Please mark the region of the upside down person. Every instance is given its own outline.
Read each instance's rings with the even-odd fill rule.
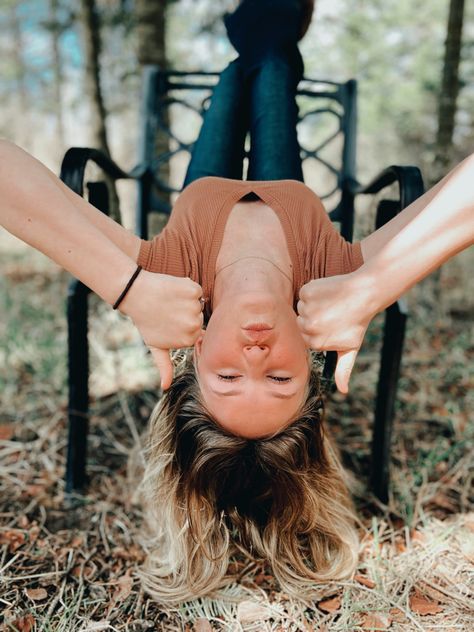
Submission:
[[[0,221],[5,228],[51,258],[134,321],[158,366],[164,393],[151,418],[147,440],[143,499],[155,540],[141,573],[145,589],[159,601],[170,603],[208,594],[232,579],[227,574],[229,556],[236,547],[269,562],[284,591],[310,599],[315,582],[349,577],[356,565],[358,547],[355,516],[342,468],[325,429],[320,383],[310,350],[337,350],[336,384],[347,393],[349,376],[369,320],[415,283],[473,241],[474,161],[472,156],[390,222],[358,243],[347,243],[332,226],[318,197],[304,184],[296,132],[297,112],[295,92],[304,68],[297,44],[309,22],[308,1],[294,0],[244,0],[225,21],[228,35],[239,56],[221,73],[189,165],[184,186],[165,229],[151,241],[142,241],[76,195],[42,164],[7,140],[0,141]],[[174,377],[169,349],[190,348]],[[245,136],[249,130],[251,139],[248,180],[242,180]]]

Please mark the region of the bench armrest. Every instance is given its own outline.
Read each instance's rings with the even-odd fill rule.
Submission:
[[[94,148],[80,147],[71,147],[65,154],[61,166],[60,179],[79,195],[83,196],[84,176],[85,170],[88,162],[92,161],[98,166],[114,180],[123,179],[138,179],[142,177],[146,171],[146,167],[140,164],[135,167],[129,172],[123,170],[109,157],[103,152]]]
[[[400,166],[394,165],[387,168],[380,173],[366,185],[362,185],[358,183],[353,183],[351,188],[354,195],[373,195],[380,192],[383,189],[398,182],[399,196],[398,200],[383,200],[392,204],[380,204],[377,214],[377,227],[387,222],[399,212],[408,206],[424,193],[424,188],[423,179],[420,171],[417,167],[411,166]],[[379,210],[383,210],[384,215],[383,219],[379,217]]]

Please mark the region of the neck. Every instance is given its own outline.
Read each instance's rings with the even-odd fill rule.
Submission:
[[[221,301],[234,299],[236,295],[248,294],[257,297],[261,294],[262,298],[271,295],[277,301],[282,301],[293,305],[293,282],[275,263],[268,259],[255,256],[245,256],[221,268],[216,272],[214,289],[213,304],[214,309]]]

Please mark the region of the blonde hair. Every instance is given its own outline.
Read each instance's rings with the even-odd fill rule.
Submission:
[[[297,420],[280,433],[270,438],[251,440],[229,434],[216,424],[203,405],[192,360],[188,355],[169,390],[164,395],[151,415],[145,451],[145,469],[140,491],[150,534],[149,553],[140,573],[145,590],[158,602],[171,604],[212,593],[233,580],[228,571],[229,558],[240,549],[254,558],[268,560],[283,591],[303,599],[310,598],[316,582],[345,578],[353,572],[357,559],[358,540],[355,525],[355,515],[345,481],[345,474],[323,425],[323,405],[318,374],[314,367],[310,373],[308,395]]]

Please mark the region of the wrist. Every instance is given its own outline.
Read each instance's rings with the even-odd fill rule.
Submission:
[[[385,306],[382,300],[382,293],[377,285],[376,276],[369,266],[363,264],[360,268],[346,276],[349,285],[348,289],[349,293],[352,297],[355,309],[359,312],[361,321],[369,321],[378,313],[383,310]]]
[[[139,319],[147,302],[147,299],[150,294],[149,276],[151,273],[142,268],[125,295],[117,309],[121,313],[130,318],[135,322]],[[127,285],[138,268],[136,263],[128,278],[125,280],[117,298]]]
[[[144,271],[141,269],[137,272],[138,268],[137,264],[131,260],[118,270],[117,270],[113,281],[110,285],[108,295],[105,299],[113,308],[123,313],[126,313],[124,307],[128,297],[139,278]],[[133,301],[128,301],[129,305]]]

